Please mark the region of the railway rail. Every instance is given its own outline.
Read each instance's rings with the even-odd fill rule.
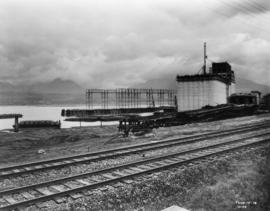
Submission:
[[[160,171],[173,167],[177,167],[196,161],[202,160],[214,156],[248,147],[252,147],[266,143],[270,143],[270,131],[258,135],[254,135],[247,138],[240,138],[233,140],[211,145],[169,154],[143,159],[128,163],[87,173],[75,175],[32,185],[1,191],[0,192],[0,210],[10,210],[16,208],[20,208],[34,204],[50,200],[53,200],[59,203],[63,202],[65,196],[70,196],[73,198],[78,198],[88,194],[86,193],[93,189],[107,185],[112,185],[118,182],[131,182],[129,181],[139,176],[148,174],[153,172]]]
[[[98,151],[95,152],[76,155],[34,162],[0,168],[0,178],[5,178],[13,176],[17,176],[26,173],[30,173],[52,169],[60,168],[77,164],[92,162],[113,158],[130,155],[135,153],[139,153],[147,151],[161,149],[167,147],[177,146],[186,144],[190,144],[201,141],[224,137],[247,132],[248,131],[254,131],[265,128],[269,128],[270,122],[265,122],[263,123],[250,125],[227,130],[221,131],[212,132],[198,135],[190,136],[181,138],[167,139],[160,141],[148,143],[134,145],[106,150]]]

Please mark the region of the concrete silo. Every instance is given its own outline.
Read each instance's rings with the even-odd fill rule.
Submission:
[[[231,94],[235,93],[235,82],[234,73],[231,69],[230,63],[225,62],[220,63],[212,63],[212,67],[208,73],[204,72],[203,74],[177,76],[177,97],[178,111],[183,111],[194,110],[199,109],[206,105],[215,106],[221,104],[225,104],[228,102],[228,98]]]

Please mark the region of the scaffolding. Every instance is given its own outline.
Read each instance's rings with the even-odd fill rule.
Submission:
[[[165,107],[175,107],[175,90],[165,89],[146,89],[124,88],[117,89],[86,89],[86,105],[88,109],[96,109],[100,108],[102,109],[125,108],[143,108]]]

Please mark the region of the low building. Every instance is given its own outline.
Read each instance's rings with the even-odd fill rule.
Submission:
[[[270,93],[265,95],[264,95],[262,99],[262,104],[263,102],[264,107],[270,111]]]
[[[252,94],[256,96],[256,104],[260,105],[258,104],[260,104],[262,99],[261,98],[261,94],[263,94],[259,91],[251,91],[251,95]]]
[[[229,102],[233,104],[243,105],[242,104],[248,105],[252,104],[253,105],[258,105],[259,103],[257,95],[252,93],[236,93],[232,94],[229,98]]]

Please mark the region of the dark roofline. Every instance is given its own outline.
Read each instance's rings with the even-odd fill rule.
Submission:
[[[176,81],[179,82],[190,81],[188,82],[193,81],[205,81],[216,80],[222,82],[226,84],[230,84],[230,81],[229,81],[222,77],[216,74],[204,74],[206,75],[201,74],[198,74],[194,75],[182,75],[184,76],[177,75],[176,77]]]
[[[212,62],[212,64],[227,64],[231,67],[230,63],[228,61],[224,61],[222,62]]]
[[[252,96],[256,97],[257,96],[253,93],[252,92],[248,93],[236,92],[238,93],[235,93],[231,94],[231,97],[235,97],[248,96]]]

